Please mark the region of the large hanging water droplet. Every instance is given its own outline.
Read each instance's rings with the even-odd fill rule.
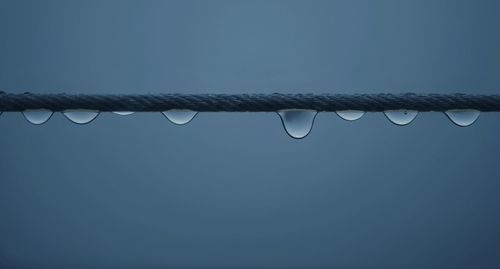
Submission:
[[[196,116],[198,112],[190,110],[178,109],[173,109],[166,111],[162,112],[162,113],[168,120],[177,125],[183,125],[188,123]]]
[[[478,118],[480,114],[480,111],[471,109],[465,109],[463,110],[456,109],[452,110],[449,110],[445,112],[445,113],[450,120],[457,125],[461,127],[464,127],[469,126],[475,122]]]
[[[49,110],[43,109],[35,109],[33,110],[26,110],[22,112],[23,115],[27,121],[33,124],[38,125],[42,124],[48,121],[53,114],[53,112]]]
[[[64,116],[68,119],[74,123],[79,124],[86,124],[90,122],[96,118],[99,114],[99,112],[94,110],[77,109],[73,109],[71,110],[67,110],[63,111]]]
[[[289,135],[293,138],[299,139],[303,138],[309,134],[313,126],[314,120],[317,114],[317,111],[311,110],[291,109],[286,110],[281,110],[277,112],[280,117],[284,127],[288,135]]]
[[[395,124],[401,126],[407,125],[413,121],[418,114],[418,111],[414,110],[386,110],[388,111],[384,111],[384,113],[389,120]]]
[[[133,114],[134,113],[136,112],[130,111],[113,111],[113,113],[124,116]]]
[[[348,121],[354,121],[360,119],[365,113],[364,111],[356,110],[345,110],[341,111],[336,111],[336,114],[341,118]]]

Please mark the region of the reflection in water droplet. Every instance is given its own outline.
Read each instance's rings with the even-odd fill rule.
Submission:
[[[317,114],[317,111],[311,110],[291,109],[286,110],[281,110],[277,112],[281,119],[284,127],[288,135],[289,135],[293,138],[299,139],[303,138],[309,134],[313,126],[314,120]]]
[[[48,121],[52,115],[53,113],[52,111],[44,109],[36,109],[34,110],[26,110],[22,112],[22,113],[26,120],[33,124],[38,125],[42,124]]]
[[[133,114],[135,112],[131,111],[113,111],[113,113],[124,116]]]
[[[478,118],[480,114],[480,111],[471,109],[465,109],[463,110],[455,109],[453,110],[449,110],[445,112],[445,113],[450,120],[457,125],[463,127],[469,126],[475,122]]]
[[[418,114],[418,111],[412,110],[386,110],[388,111],[384,111],[384,113],[388,119],[392,122],[397,125],[402,126],[406,125],[412,122]]]
[[[360,119],[365,113],[364,111],[356,110],[345,110],[341,111],[336,111],[336,114],[341,118],[348,121],[354,121]]]
[[[68,119],[74,123],[79,124],[86,124],[90,122],[96,118],[99,114],[99,111],[80,109],[73,109],[71,110],[67,110],[63,111],[64,116]]]
[[[168,120],[177,125],[183,125],[188,123],[196,116],[198,112],[190,110],[178,109],[173,109],[166,111],[162,112],[162,113]]]

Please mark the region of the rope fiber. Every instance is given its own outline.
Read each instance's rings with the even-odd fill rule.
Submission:
[[[412,93],[398,94],[286,94],[279,93],[267,94],[64,94],[37,94],[33,93],[13,94],[0,91],[0,111],[22,111],[32,109],[47,109],[53,111],[62,111],[72,109],[83,109],[103,111],[165,111],[173,109],[184,109],[202,112],[269,112],[287,109],[309,109],[319,111],[359,110],[372,112],[403,109],[422,111],[445,111],[453,109],[473,109],[486,112],[500,111],[500,95],[457,94],[416,94]]]

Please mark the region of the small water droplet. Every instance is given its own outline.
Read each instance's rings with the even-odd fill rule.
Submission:
[[[418,114],[418,111],[414,110],[386,110],[388,111],[384,111],[384,113],[389,120],[395,124],[401,126],[407,125],[413,121]]]
[[[79,124],[86,124],[90,122],[96,118],[99,114],[99,112],[94,110],[77,109],[73,109],[71,110],[67,110],[63,111],[64,116],[68,119],[74,123]]]
[[[130,111],[113,111],[113,113],[124,116],[133,114],[134,113],[136,112]]]
[[[178,109],[173,109],[166,111],[162,112],[162,113],[168,120],[177,125],[183,125],[188,123],[196,116],[198,112],[190,110]]]
[[[457,125],[461,127],[465,127],[469,126],[475,122],[478,118],[480,114],[480,111],[471,109],[465,109],[463,110],[456,109],[452,110],[449,110],[445,112],[445,113],[450,120]]]
[[[360,119],[365,113],[364,111],[356,110],[345,110],[341,111],[336,111],[336,114],[341,118],[348,121],[354,121]]]
[[[33,110],[26,110],[22,112],[23,115],[27,121],[33,124],[38,125],[42,124],[48,121],[53,114],[53,112],[49,110],[43,109],[35,109]]]
[[[283,125],[288,135],[294,138],[299,139],[303,138],[309,134],[313,126],[314,120],[318,112],[313,110],[291,109],[281,110],[277,112],[281,119]]]

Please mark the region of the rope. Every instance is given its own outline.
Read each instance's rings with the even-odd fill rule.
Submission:
[[[473,109],[481,111],[500,111],[500,95],[452,94],[416,94],[412,93],[400,94],[283,94],[279,93],[267,94],[133,94],[129,95],[119,94],[102,94],[98,95],[86,94],[36,94],[32,93],[12,94],[0,91],[0,111],[22,111],[30,109],[47,109],[53,111],[62,111],[72,109],[85,109],[103,111],[166,111],[172,109],[185,109],[202,112],[215,112],[219,111],[234,112],[268,112],[286,109],[309,109],[319,111],[357,110],[374,112],[379,111],[403,109],[422,111],[445,111],[453,109]]]

